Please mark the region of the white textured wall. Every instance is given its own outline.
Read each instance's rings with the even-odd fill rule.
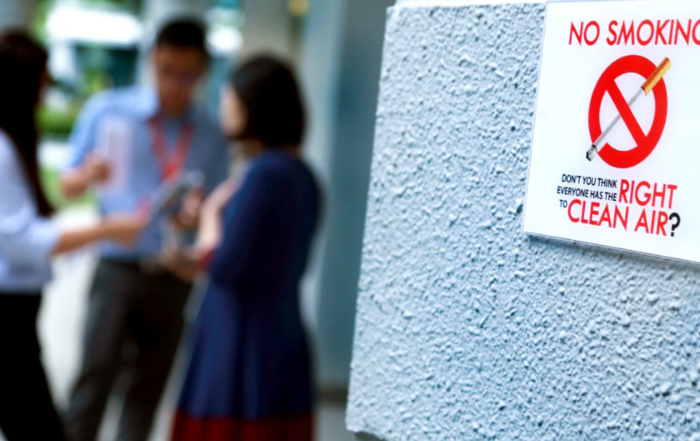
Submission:
[[[406,0],[394,7],[388,19],[357,315],[348,428],[389,440],[700,440],[700,269],[696,266],[620,252],[528,237],[521,231],[544,12],[543,4],[462,5],[449,1],[437,6]]]

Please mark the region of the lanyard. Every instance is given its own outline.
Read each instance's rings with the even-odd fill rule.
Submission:
[[[164,125],[161,117],[157,116],[148,121],[152,139],[153,149],[163,182],[168,183],[179,179],[188,156],[194,132],[194,125],[188,122],[183,124],[176,139],[175,148],[172,155],[168,155],[168,151]]]

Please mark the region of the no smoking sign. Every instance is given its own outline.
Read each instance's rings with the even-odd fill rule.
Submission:
[[[655,101],[655,113],[650,131],[646,134],[641,127],[629,103],[631,100],[625,99],[615,80],[623,75],[632,73],[641,76],[641,81],[653,79],[655,73],[660,73],[654,63],[645,57],[634,55],[630,55],[619,59],[609,66],[602,75],[597,84],[592,95],[589,113],[589,127],[591,139],[601,159],[610,166],[618,168],[628,168],[636,166],[645,160],[657,146],[665,128],[668,111],[668,96],[665,82],[663,78],[658,78],[654,86],[649,90]],[[608,93],[620,115],[608,126],[612,131],[618,123],[624,124],[637,144],[632,150],[619,150],[607,143],[600,145],[596,145],[596,141],[604,134],[601,126],[600,115],[603,99]]]
[[[526,233],[685,260],[700,263],[700,206],[696,202],[700,192],[698,168],[700,161],[700,81],[696,78],[700,68],[700,20],[697,2],[685,0],[604,0],[595,2],[571,0],[564,2],[548,2],[537,90],[537,97],[523,227]]]

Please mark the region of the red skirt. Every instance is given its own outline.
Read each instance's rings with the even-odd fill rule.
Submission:
[[[231,418],[211,419],[196,419],[182,412],[177,412],[176,415],[171,438],[172,441],[313,441],[313,418],[311,414],[293,418],[287,418],[269,419],[257,421],[244,421]]]

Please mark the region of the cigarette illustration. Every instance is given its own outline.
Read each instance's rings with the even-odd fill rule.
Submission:
[[[649,76],[641,87],[633,97],[629,100],[627,104],[631,108],[642,94],[647,95],[652,92],[659,82],[671,67],[671,61],[666,57],[658,66],[654,72]],[[590,162],[598,155],[598,148],[605,140],[605,139],[612,131],[620,121],[622,117],[619,112],[613,120],[602,133],[586,153],[586,157]]]

